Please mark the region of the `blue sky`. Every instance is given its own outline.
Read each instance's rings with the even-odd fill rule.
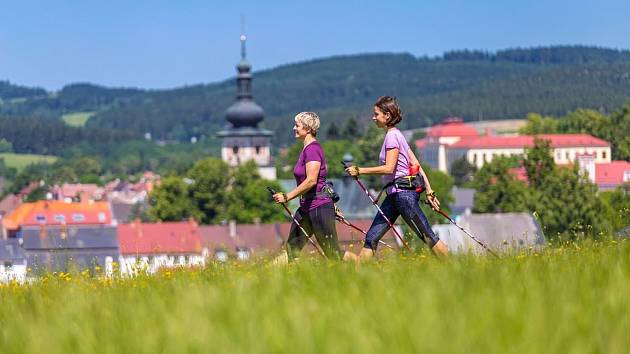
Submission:
[[[23,85],[40,86],[54,91],[71,82],[90,82],[110,86],[128,86],[146,88],[168,88],[190,84],[214,82],[232,77],[239,54],[240,17],[245,15],[249,58],[256,71],[284,64],[332,55],[374,52],[407,52],[417,55],[435,56],[452,49],[475,49],[494,50],[507,48],[562,44],[585,44],[630,50],[630,27],[626,16],[630,11],[630,0],[551,0],[389,1],[195,1],[147,1],[143,0],[75,1],[0,0],[0,79]]]

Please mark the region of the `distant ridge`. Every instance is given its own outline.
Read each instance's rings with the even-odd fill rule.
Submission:
[[[267,111],[266,127],[275,130],[279,143],[292,141],[286,124],[295,113],[305,110],[315,110],[321,113],[325,126],[328,122],[369,116],[372,102],[380,95],[386,94],[398,96],[405,112],[404,127],[426,126],[447,116],[456,115],[468,120],[512,118],[521,118],[531,111],[551,115],[560,115],[577,108],[592,108],[606,112],[630,102],[630,51],[577,45],[505,49],[493,53],[475,50],[454,50],[436,58],[418,57],[405,53],[376,53],[336,56],[283,65],[254,73],[253,92],[257,100]],[[76,112],[98,112],[88,121],[87,126],[120,130],[139,135],[149,132],[154,138],[187,141],[193,136],[211,135],[223,126],[225,109],[234,99],[235,87],[232,78],[218,83],[196,85],[164,90],[149,90],[122,88],[107,88],[86,83],[69,85],[52,95],[40,89],[31,89],[0,82],[0,116],[25,116],[58,120],[64,114]]]

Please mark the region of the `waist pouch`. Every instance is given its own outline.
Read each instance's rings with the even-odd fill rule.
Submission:
[[[418,193],[422,193],[426,188],[425,182],[423,176],[419,174],[415,174],[417,175],[412,175],[399,177],[390,182],[386,184],[378,195],[376,199],[378,201],[385,190],[393,186],[401,190],[414,190]]]
[[[334,203],[336,203],[340,200],[340,196],[338,194],[334,189],[333,184],[331,181],[326,181],[321,191],[317,192],[312,192],[306,193],[300,198],[305,199],[313,199],[317,197],[327,197],[332,199]]]

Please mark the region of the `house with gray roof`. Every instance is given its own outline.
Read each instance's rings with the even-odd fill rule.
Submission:
[[[22,248],[19,244],[19,239],[0,239],[0,282],[5,282],[14,281],[22,282],[25,280],[27,269],[27,262],[24,250]]]
[[[74,225],[58,227],[26,227],[22,229],[21,234],[23,242],[22,246],[25,250],[28,266],[36,273],[44,272],[78,270],[89,269],[93,271],[98,267],[106,271],[111,271],[113,262],[120,256],[116,225]]]
[[[541,226],[530,213],[488,213],[484,214],[471,214],[461,216],[457,222],[459,225],[490,248],[496,251],[509,252],[530,249],[539,249],[545,246],[546,242]],[[433,229],[446,244],[453,253],[463,253],[470,252],[482,254],[484,249],[458,228],[451,224],[433,225]]]

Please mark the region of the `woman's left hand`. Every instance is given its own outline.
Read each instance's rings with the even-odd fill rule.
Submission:
[[[280,204],[285,203],[288,201],[286,196],[284,193],[280,192],[273,195],[273,199],[278,203]]]

